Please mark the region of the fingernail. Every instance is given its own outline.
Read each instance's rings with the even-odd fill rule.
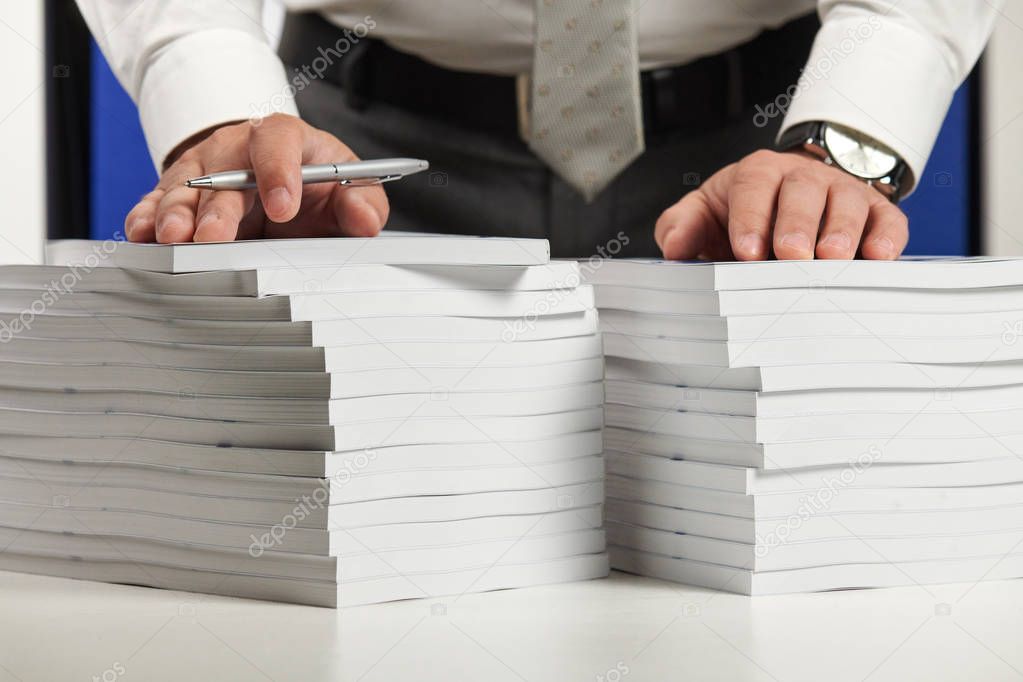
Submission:
[[[181,218],[177,214],[171,213],[162,217],[157,227],[157,231],[162,233],[177,228],[182,227],[183,223]]]
[[[800,232],[788,233],[780,240],[779,244],[804,254],[809,254],[810,250],[810,244],[806,235]]]
[[[763,244],[762,240],[758,235],[750,233],[741,237],[738,244],[739,248],[743,255],[746,255],[752,258],[756,258],[760,256],[763,250]]]
[[[884,237],[879,237],[872,240],[872,243],[876,249],[880,250],[884,255],[890,256],[894,255],[895,250],[895,246],[891,239]]]
[[[821,242],[821,246],[825,246],[836,250],[847,251],[850,249],[852,243],[851,238],[848,234],[841,232],[827,235]]]
[[[219,216],[216,212],[212,211],[204,214],[200,219],[197,225],[197,228],[201,228],[206,225],[214,222],[219,220]]]
[[[270,213],[276,215],[281,215],[287,213],[291,203],[291,194],[285,187],[278,187],[271,190],[268,195],[266,209]]]

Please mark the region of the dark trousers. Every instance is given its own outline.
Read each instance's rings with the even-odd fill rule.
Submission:
[[[353,109],[341,87],[328,80],[315,80],[296,94],[296,100],[303,118],[313,126],[332,132],[363,158],[414,157],[430,160],[430,171],[385,185],[392,209],[387,229],[549,239],[554,257],[587,258],[612,240],[623,242],[620,232],[629,238],[621,257],[655,257],[661,255],[653,239],[654,226],[659,214],[722,167],[758,149],[772,147],[782,116],[776,116],[765,124],[763,115],[755,121],[756,107],[767,102],[746,102],[730,117],[697,132],[680,129],[648,134],[645,151],[590,204],[534,156],[525,143],[515,136],[468,129],[443,119],[370,99]],[[796,71],[779,82],[793,83],[799,75]],[[701,92],[692,92],[690,97],[699,100]]]

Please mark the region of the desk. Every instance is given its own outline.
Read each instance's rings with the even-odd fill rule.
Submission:
[[[316,682],[324,680],[487,680],[640,682],[650,680],[906,681],[969,680],[988,682],[1023,679],[1023,581],[749,598],[618,574],[606,580],[427,601],[403,602],[338,611],[0,572],[0,680],[147,680],[256,680]]]

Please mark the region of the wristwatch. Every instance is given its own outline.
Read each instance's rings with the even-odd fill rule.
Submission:
[[[876,189],[894,203],[898,203],[908,169],[907,164],[890,148],[873,138],[850,128],[829,122],[818,121],[799,124],[786,131],[779,140],[778,147],[783,150],[801,149],[865,182]]]

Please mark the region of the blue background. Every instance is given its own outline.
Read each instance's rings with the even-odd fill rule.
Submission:
[[[91,233],[93,238],[106,239],[122,228],[125,214],[156,183],[157,175],[148,154],[135,106],[116,80],[94,43],[92,66],[93,97],[91,101],[92,143]],[[910,217],[911,235],[907,255],[969,255],[969,129],[975,122],[969,121],[969,80],[956,95],[932,155],[914,194],[903,202],[902,207]]]
[[[969,253],[970,207],[969,199],[970,177],[970,126],[977,123],[970,120],[969,98],[972,81],[968,80],[957,92],[941,130],[936,145],[913,194],[900,204],[910,219],[910,239],[906,254],[915,255],[977,255]]]
[[[90,232],[93,239],[108,239],[117,231],[123,231],[124,217],[140,198],[155,186],[157,174],[149,155],[139,121],[136,107],[114,76],[95,43],[93,42],[91,72],[92,81],[91,116],[91,145]]]

